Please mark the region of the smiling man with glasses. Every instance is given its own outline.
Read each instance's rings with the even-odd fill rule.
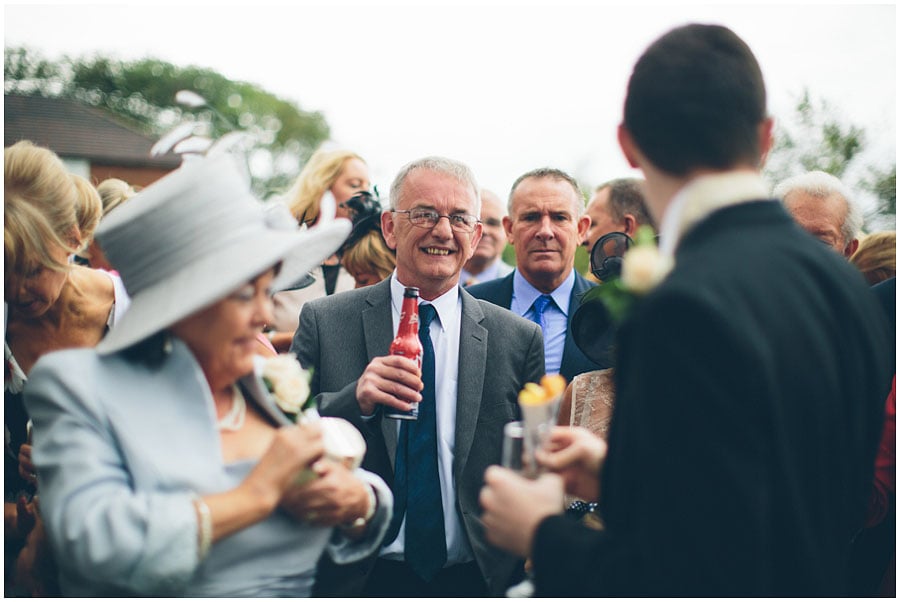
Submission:
[[[520,581],[522,562],[485,542],[477,498],[487,466],[499,463],[503,426],[518,417],[517,395],[526,382],[537,382],[545,369],[540,328],[531,322],[468,294],[458,283],[463,265],[471,258],[483,232],[477,182],[468,166],[439,156],[417,160],[402,168],[391,188],[389,209],[380,216],[386,243],[396,250],[396,270],[389,279],[366,288],[312,301],[304,305],[293,347],[302,365],[314,368],[311,386],[323,415],[340,416],[352,422],[364,435],[369,446],[363,465],[391,482],[395,498],[395,521],[387,534],[379,557],[359,571],[320,567],[317,596],[418,597],[478,597],[502,595],[510,584]],[[422,369],[410,358],[387,355],[398,326],[404,287],[419,288],[420,337],[432,360],[423,359]],[[384,409],[407,410],[420,403],[416,422],[386,418]]]

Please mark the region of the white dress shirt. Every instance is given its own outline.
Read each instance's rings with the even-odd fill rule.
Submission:
[[[460,563],[472,561],[474,557],[456,510],[456,489],[452,471],[454,455],[458,378],[460,329],[462,310],[459,286],[430,302],[435,308],[437,316],[430,326],[430,334],[435,351],[436,381],[436,411],[437,437],[439,442],[438,463],[447,551],[447,566]],[[395,334],[399,327],[400,314],[405,286],[398,281],[395,271],[391,278],[391,297],[393,327]],[[384,548],[381,555],[389,559],[402,560],[405,542],[405,517],[396,540]],[[400,421],[396,420],[397,430],[399,436]]]

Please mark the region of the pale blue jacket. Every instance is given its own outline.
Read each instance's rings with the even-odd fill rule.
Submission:
[[[387,528],[392,508],[391,492],[378,476],[359,469],[356,474],[376,489],[379,507],[365,539],[354,543],[342,537],[338,530],[298,522],[278,510],[265,520],[215,543],[203,561],[198,561],[198,524],[191,496],[223,492],[240,484],[255,462],[223,463],[213,400],[202,370],[185,344],[173,338],[173,349],[158,369],[125,360],[120,354],[102,355],[89,348],[48,353],[33,367],[25,393],[26,406],[34,422],[34,459],[38,473],[40,506],[58,566],[63,594],[71,596],[147,595],[154,596],[310,596],[318,558],[325,549],[338,563],[359,560],[376,550]],[[280,424],[289,424],[253,374],[241,380],[245,395]]]

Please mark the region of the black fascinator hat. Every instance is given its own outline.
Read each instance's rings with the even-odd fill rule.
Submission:
[[[613,346],[616,325],[602,299],[593,295],[588,295],[572,316],[571,323],[573,339],[577,347],[593,362],[604,367],[613,367],[615,355]],[[612,232],[603,236],[594,244],[590,254],[591,273],[603,282],[597,286],[603,287],[620,277],[624,253],[633,245],[633,240],[623,232]]]
[[[346,250],[351,248],[369,232],[374,230],[381,233],[381,217],[382,209],[376,187],[375,194],[363,190],[340,205],[348,210],[352,226],[350,234],[339,250],[337,255],[342,255]]]
[[[635,242],[625,232],[611,232],[597,240],[590,252],[590,264],[592,273],[600,282],[605,282],[613,278],[618,278],[621,274],[623,257],[625,253]]]

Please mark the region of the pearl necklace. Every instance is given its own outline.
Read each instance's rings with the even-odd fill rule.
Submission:
[[[235,432],[241,429],[245,422],[247,409],[245,400],[240,390],[237,386],[233,386],[233,405],[227,414],[217,421],[216,425],[219,431],[226,431]]]

